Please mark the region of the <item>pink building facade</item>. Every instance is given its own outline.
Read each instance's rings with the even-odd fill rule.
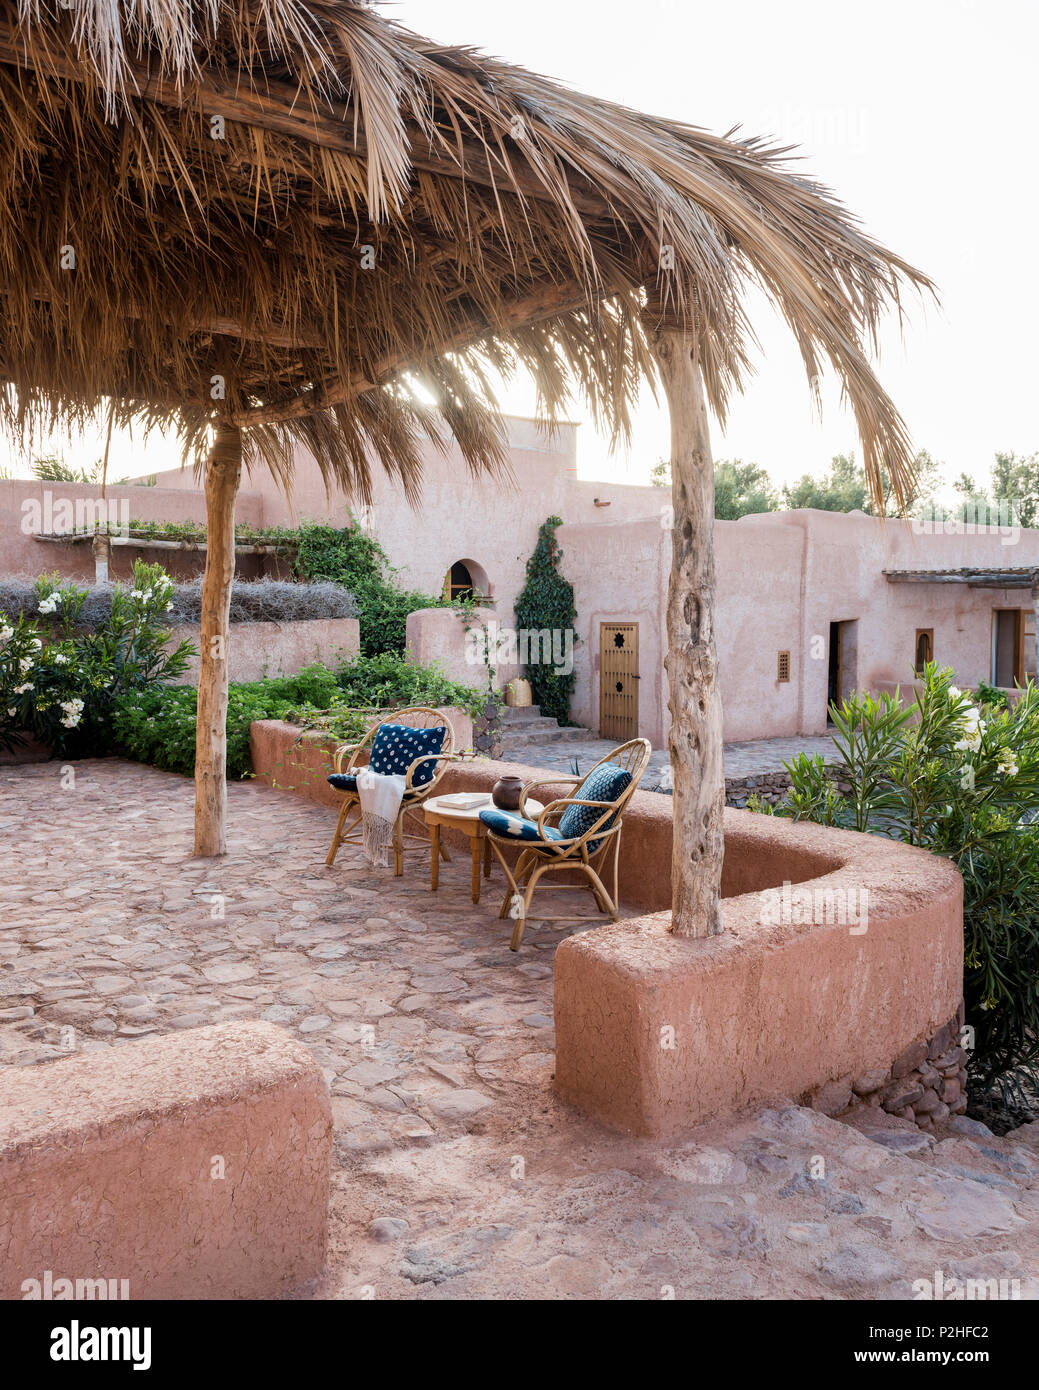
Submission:
[[[1039,569],[1039,531],[979,528],[972,534],[934,534],[947,528],[815,511],[790,511],[716,522],[717,596],[715,619],[727,740],[824,733],[829,700],[857,688],[876,692],[911,687],[915,662],[926,655],[955,669],[960,685],[1011,684],[1035,672],[1035,606],[1029,588],[942,582],[895,582],[898,572]],[[502,631],[514,627],[514,606],[541,523],[551,515],[561,516],[562,571],[575,588],[574,720],[606,735],[641,733],[659,747],[668,735],[665,614],[671,547],[669,490],[578,479],[575,425],[563,424],[550,433],[534,420],[508,420],[512,479],[474,479],[454,447],[444,456],[428,446],[421,503],[412,510],[389,479],[376,471],[372,505],[360,507],[339,491],[327,492],[313,457],[299,456],[289,496],[259,469],[244,478],[237,519],[258,526],[292,525],[308,518],[345,526],[352,513],[380,541],[404,585],[437,594],[448,581],[471,582]],[[42,544],[24,530],[27,503],[47,491],[87,498],[98,490],[76,485],[0,482],[0,571],[30,573],[56,568],[85,578],[92,574],[89,547]],[[109,498],[127,505],[131,517],[204,520],[204,499],[190,470],[158,474],[156,487],[109,488]],[[467,639],[462,624],[438,624],[420,624],[423,659],[438,658],[457,675]],[[153,553],[176,572],[200,572],[203,553]],[[125,548],[114,567],[117,578],[136,552]],[[473,665],[474,685],[484,673]]]

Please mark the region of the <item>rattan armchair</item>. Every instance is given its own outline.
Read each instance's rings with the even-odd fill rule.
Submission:
[[[450,763],[463,760],[464,755],[455,751],[453,730],[450,720],[437,709],[417,706],[382,713],[371,725],[360,741],[338,747],[333,755],[336,774],[354,775],[366,766],[376,734],[383,724],[399,724],[418,729],[446,727],[441,751],[416,758],[406,770],[406,787],[393,831],[394,876],[402,875],[404,851],[420,848],[405,845],[405,840],[421,840],[421,849],[428,849],[430,841],[429,833],[417,810],[423,802],[434,795]],[[344,843],[360,845],[362,841],[360,830],[361,810],[360,796],[358,790],[342,790],[343,801],[333,839],[326,858],[326,865],[333,865],[340,846]],[[436,764],[431,780],[417,787],[413,786],[413,779],[419,767],[432,761]],[[440,852],[445,861],[450,860],[446,848],[441,844]],[[409,819],[419,830],[408,828]],[[343,767],[343,761],[348,753],[349,761]]]
[[[552,773],[524,785],[517,814],[527,827],[537,826],[537,839],[518,839],[489,829],[487,838],[504,871],[509,884],[498,916],[516,918],[509,949],[518,950],[528,916],[540,922],[589,920],[588,916],[548,916],[530,911],[534,890],[545,874],[567,871],[583,876],[578,883],[552,884],[553,889],[590,890],[600,912],[619,920],[618,870],[623,813],[648,764],[652,749],[648,740],[639,738],[625,743],[595,764],[584,777],[567,777]],[[526,796],[536,787],[547,784],[571,783],[578,788],[598,769],[609,763],[631,774],[631,781],[617,797],[610,801],[591,801],[572,795],[547,803],[535,821],[526,813]],[[578,805],[601,811],[579,835],[555,839],[552,833],[568,810]],[[512,868],[502,849],[520,846],[520,854]],[[612,895],[603,879],[604,872],[612,878]]]

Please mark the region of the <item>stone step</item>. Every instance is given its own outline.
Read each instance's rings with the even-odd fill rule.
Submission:
[[[506,750],[534,748],[544,744],[564,742],[582,742],[592,740],[595,736],[588,729],[581,727],[564,727],[556,725],[552,728],[534,733],[514,733],[507,730],[502,741]]]
[[[533,704],[529,706],[519,707],[504,706],[502,712],[502,719],[506,727],[526,724],[537,721],[545,717],[541,715],[539,705]]]

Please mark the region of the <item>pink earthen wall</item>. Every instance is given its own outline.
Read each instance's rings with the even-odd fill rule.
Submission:
[[[27,528],[37,514],[43,520],[62,517],[62,503],[90,505],[100,501],[100,488],[94,485],[14,480],[0,482],[0,573],[36,576],[54,570],[66,577],[93,582],[94,562],[90,543],[67,544],[39,542]],[[137,519],[162,522],[205,521],[205,500],[190,469],[163,475],[161,487],[108,486],[106,499],[116,510],[107,514],[116,522]],[[131,575],[135,557],[162,564],[176,579],[193,578],[204,571],[205,551],[180,551],[113,547],[111,577],[123,580]],[[242,490],[236,501],[236,522],[258,526],[263,525],[264,497],[259,491]],[[238,572],[246,578],[260,573],[259,563],[247,556],[240,559]],[[125,512],[118,509],[125,502]]]
[[[501,631],[502,619],[494,608],[478,607],[470,614],[463,615],[449,609],[422,609],[409,614],[406,621],[406,659],[421,666],[439,665],[450,680],[470,687],[485,688],[489,682],[498,690],[521,671],[519,665],[502,662],[490,670],[482,658],[482,652]],[[469,660],[474,655],[480,660]]]
[[[673,936],[668,911],[601,928],[562,942],[555,959],[556,1083],[564,1097],[613,1126],[643,1135],[669,1135],[737,1107],[797,1096],[827,1083],[888,1067],[913,1041],[930,1039],[955,1013],[962,994],[962,879],[946,860],[874,837],[725,810],[727,890],[721,936],[699,940]],[[786,913],[773,890],[786,880],[811,904]],[[816,873],[797,880],[815,860]],[[860,907],[866,892],[865,931]],[[848,920],[838,920],[842,903]]]
[[[142,1041],[29,1068],[6,1068],[0,1137],[0,1298],[22,1299],[24,1282],[51,1272],[54,1278],[128,1280],[130,1299],[265,1299],[284,1295],[322,1272],[326,1248],[332,1127],[327,1085],[309,1050],[270,1023],[227,1023]]]
[[[307,666],[319,662],[333,667],[354,657],[360,650],[359,624],[357,619],[318,619],[283,623],[267,622],[232,624],[230,630],[229,657],[229,679],[233,682],[253,681],[295,674]],[[169,646],[174,647],[184,639],[199,647],[199,631],[196,625],[174,626]],[[195,656],[178,683],[198,685],[199,658]]]

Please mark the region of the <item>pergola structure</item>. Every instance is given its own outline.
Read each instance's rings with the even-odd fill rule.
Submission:
[[[947,584],[965,585],[971,588],[1019,589],[1028,591],[1031,596],[1035,626],[1035,669],[1039,673],[1039,567],[979,568],[965,567],[953,569],[883,571],[888,583],[907,584]]]
[[[457,444],[470,469],[501,469],[505,453],[492,384],[497,372],[532,371],[545,415],[557,413],[575,387],[617,436],[624,434],[641,377],[658,377],[671,407],[674,546],[668,617],[675,811],[674,930],[694,936],[716,932],[722,855],[722,739],[713,624],[713,481],[706,408],[720,418],[747,374],[753,336],[744,305],[748,285],[763,290],[792,329],[810,381],[831,365],[856,416],[870,485],[905,496],[913,454],[906,428],[869,364],[879,319],[907,287],[930,289],[926,278],[868,236],[830,194],[787,164],[784,150],[731,132],[726,138],[600,101],[463,47],[445,47],[415,36],[360,0],[0,0],[0,375],[7,384],[0,420],[21,441],[40,428],[77,426],[103,409],[118,423],[137,421],[179,431],[205,478],[209,538],[203,596],[196,774],[196,854],[224,852],[228,608],[234,564],[232,515],[244,456],[288,477],[297,445],[311,449],[328,479],[367,501],[373,463],[385,468],[413,501],[420,491],[420,436]]]

